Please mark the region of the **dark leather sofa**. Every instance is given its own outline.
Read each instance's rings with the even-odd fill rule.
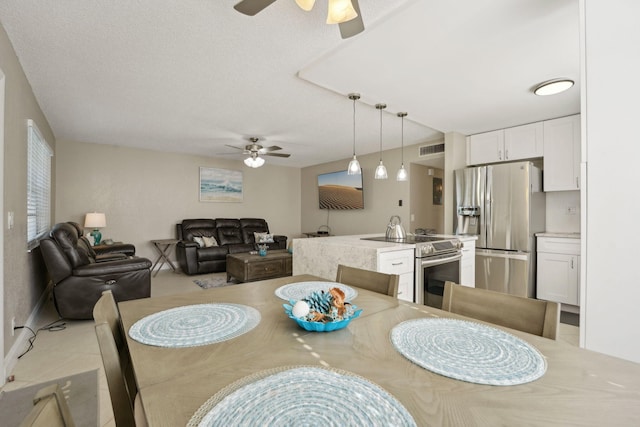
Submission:
[[[112,253],[117,259],[102,259],[98,263],[95,256],[85,248],[75,226],[68,223],[59,223],[54,226],[47,237],[40,239],[40,248],[50,277],[54,285],[53,292],[55,306],[60,316],[67,319],[92,319],[94,306],[104,290],[111,290],[117,302],[141,298],[150,296],[151,277],[150,273],[151,261],[145,258],[129,257],[127,253],[119,255]],[[125,249],[130,253],[129,244]]]
[[[189,275],[226,271],[226,254],[254,251],[258,249],[254,233],[269,233],[268,223],[263,219],[257,218],[242,218],[238,219],[224,218],[216,219],[186,219],[176,225],[176,234],[179,241],[176,246],[176,256],[182,271]],[[287,248],[287,236],[273,235],[273,243],[265,243],[270,250]],[[194,237],[200,238],[205,237],[214,237],[216,246],[203,247],[195,241]]]

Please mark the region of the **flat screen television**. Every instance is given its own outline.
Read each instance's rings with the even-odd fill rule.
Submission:
[[[363,187],[362,174],[350,175],[345,170],[330,173],[318,174],[319,209],[343,210],[358,209],[364,209]]]

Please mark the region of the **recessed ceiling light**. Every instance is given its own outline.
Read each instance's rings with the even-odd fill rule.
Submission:
[[[535,95],[543,96],[552,95],[560,93],[569,89],[574,85],[574,81],[569,79],[555,79],[541,83],[535,87],[533,91]]]

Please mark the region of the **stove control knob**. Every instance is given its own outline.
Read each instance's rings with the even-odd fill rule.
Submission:
[[[428,255],[434,252],[434,248],[433,245],[429,244],[425,244],[427,245],[422,246],[421,251],[422,255]]]
[[[455,245],[457,247],[455,248],[459,250],[463,249],[464,245],[465,244],[461,241],[457,241]]]

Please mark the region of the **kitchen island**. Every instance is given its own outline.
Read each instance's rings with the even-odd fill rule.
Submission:
[[[382,237],[381,234],[335,236],[312,239],[293,239],[292,243],[293,253],[293,274],[309,274],[321,277],[328,280],[335,280],[338,263],[364,269],[399,275],[400,279],[398,294],[398,299],[414,302],[414,269],[415,261],[415,244],[366,240],[362,238]],[[463,241],[467,250],[463,252],[463,260],[475,260],[474,249],[475,237],[463,236],[441,236],[446,238],[456,237]],[[472,283],[472,277],[464,279],[464,283]],[[463,262],[463,278],[465,270]],[[473,268],[466,270],[473,272]]]

